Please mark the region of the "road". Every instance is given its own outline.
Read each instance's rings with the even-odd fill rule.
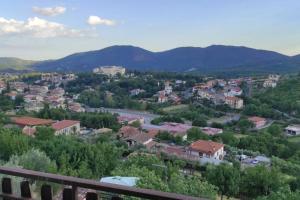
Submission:
[[[135,116],[143,117],[145,121],[145,124],[151,124],[151,121],[155,118],[160,117],[160,115],[154,114],[144,111],[132,110],[126,109],[122,109],[104,108],[86,108],[86,111],[89,112],[106,112],[119,114],[120,116],[124,115],[128,115]]]

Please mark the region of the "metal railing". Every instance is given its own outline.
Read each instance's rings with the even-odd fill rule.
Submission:
[[[0,199],[7,200],[29,200],[33,199],[29,184],[38,181],[47,182],[42,185],[40,194],[41,200],[63,199],[64,200],[77,200],[81,199],[90,200],[99,200],[105,199],[120,200],[133,198],[135,199],[176,200],[199,200],[202,198],[199,198],[188,196],[172,193],[163,192],[154,190],[123,186],[112,184],[102,183],[92,180],[47,173],[18,168],[0,167],[0,174],[4,175],[1,181],[2,183],[2,193],[0,193]],[[21,177],[20,188],[21,193],[18,197],[13,191],[12,180],[10,176]],[[53,198],[53,187],[48,182],[63,185],[62,193],[59,198]],[[80,190],[85,190],[84,196],[79,194]]]

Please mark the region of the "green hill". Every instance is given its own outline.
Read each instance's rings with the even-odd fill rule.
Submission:
[[[18,58],[10,57],[0,57],[0,70],[8,70],[6,69],[15,70],[21,70],[30,69],[32,64],[36,61],[24,60]]]

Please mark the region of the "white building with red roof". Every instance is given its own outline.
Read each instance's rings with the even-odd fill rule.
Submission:
[[[259,129],[260,128],[264,127],[266,125],[267,121],[266,119],[261,117],[253,116],[254,117],[249,117],[248,120],[254,124],[255,128]]]
[[[219,143],[211,141],[199,140],[194,142],[189,146],[189,154],[192,156],[197,156],[201,158],[205,157],[207,158],[211,158],[220,160],[224,160],[223,159],[225,155],[224,146],[224,144]]]
[[[52,123],[52,127],[55,131],[55,135],[65,135],[78,134],[80,131],[80,121],[70,120],[61,120],[63,121],[59,121],[53,124]]]

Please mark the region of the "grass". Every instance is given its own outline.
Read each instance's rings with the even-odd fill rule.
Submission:
[[[289,142],[298,143],[300,143],[300,136],[290,136],[288,139]]]
[[[169,113],[183,111],[187,109],[188,109],[188,105],[186,104],[181,104],[179,105],[175,105],[163,108],[162,110],[165,112]]]
[[[246,137],[248,137],[248,135],[242,134],[234,134],[234,138],[235,137],[238,139]]]

